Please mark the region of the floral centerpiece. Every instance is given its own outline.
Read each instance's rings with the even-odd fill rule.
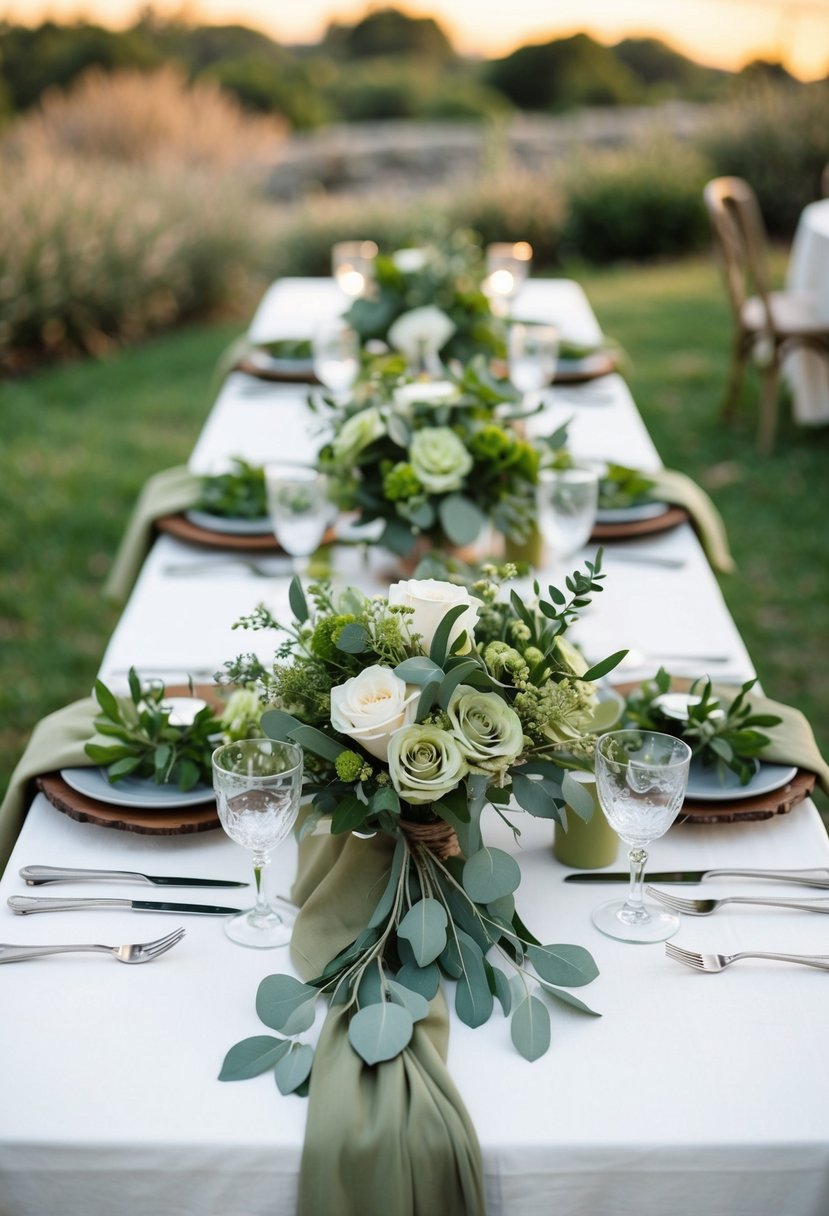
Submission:
[[[258,687],[267,706],[260,723],[267,736],[299,743],[306,754],[305,791],[312,801],[299,833],[302,840],[324,823],[333,835],[361,833],[367,850],[381,837],[393,843],[386,879],[370,902],[376,906],[364,930],[306,984],[287,976],[271,977],[256,1007],[268,1025],[289,1035],[312,1025],[314,1004],[320,993],[351,1007],[348,1040],[369,1065],[403,1051],[445,976],[457,981],[454,1007],[463,1022],[476,1027],[489,1019],[496,999],[511,1020],[511,1036],[519,1052],[530,1060],[544,1053],[550,1040],[550,1015],[541,994],[591,1013],[568,989],[586,984],[598,974],[594,960],[580,945],[542,944],[524,925],[514,904],[521,871],[512,855],[484,843],[480,815],[487,804],[519,834],[520,813],[562,822],[565,802],[586,819],[593,805],[569,770],[589,767],[601,713],[595,682],[624,656],[622,651],[590,669],[563,636],[571,622],[601,588],[600,558],[566,579],[566,591],[550,586],[548,596],[527,604],[514,592],[504,601],[494,567],[472,590],[436,580],[405,580],[390,587],[387,597],[368,598],[353,588],[336,595],[325,583],[310,586],[308,599],[296,579],[289,590],[294,622],[285,629],[272,669],[249,655],[227,665],[229,679]],[[233,1047],[222,1071],[225,1080],[262,1072],[288,1041],[256,1038]],[[262,606],[240,626],[282,628]]]
[[[465,360],[482,351],[495,355],[504,353],[502,328],[492,313],[489,301],[482,289],[485,267],[483,251],[474,234],[465,230],[456,230],[446,240],[377,256],[374,265],[374,280],[369,294],[354,301],[346,316],[364,344],[372,340],[381,340],[405,353],[411,361],[422,357],[425,362],[434,364],[436,358]]]
[[[466,546],[476,540],[487,525],[518,543],[528,540],[536,513],[535,490],[543,447],[554,448],[563,441],[564,431],[533,444],[522,435],[517,424],[527,414],[521,410],[515,390],[505,381],[494,378],[480,357],[444,380],[424,382],[402,378],[398,364],[382,364],[343,406],[329,401],[330,442],[320,451],[319,464],[328,477],[333,499],[342,510],[359,512],[360,522],[384,521],[381,544],[402,556],[412,553],[421,535],[436,545]]]

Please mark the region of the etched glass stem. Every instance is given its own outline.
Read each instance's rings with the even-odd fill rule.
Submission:
[[[630,877],[630,887],[621,915],[626,919],[642,922],[650,919],[649,915],[644,906],[643,894],[645,865],[648,859],[648,854],[642,847],[629,849]]]
[[[271,916],[271,910],[265,898],[262,883],[262,875],[269,862],[268,856],[264,854],[255,854],[253,859],[256,893],[255,905],[250,914],[255,917],[267,917]]]

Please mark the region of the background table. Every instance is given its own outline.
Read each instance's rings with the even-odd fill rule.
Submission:
[[[481,1139],[490,1216],[700,1216],[824,1216],[829,1209],[829,1089],[825,1082],[827,975],[802,968],[749,961],[719,976],[698,975],[666,959],[661,945],[638,947],[606,939],[589,923],[592,905],[609,896],[606,888],[563,885],[565,870],[551,856],[552,825],[521,815],[519,844],[493,815],[486,821],[486,839],[519,857],[523,876],[517,902],[523,917],[544,940],[580,942],[594,953],[602,974],[578,994],[604,1016],[594,1020],[554,1007],[552,1049],[532,1065],[517,1056],[501,1015],[474,1032],[453,1019],[449,1066]],[[287,953],[240,949],[225,938],[220,920],[107,911],[14,918],[4,900],[23,889],[18,867],[36,862],[248,879],[249,856],[218,832],[189,837],[143,837],[75,823],[37,796],[0,886],[0,939],[24,942],[147,940],[183,923],[185,941],[151,966],[132,968],[81,954],[1,968],[0,1216],[291,1216],[306,1116],[303,1099],[281,1097],[268,1075],[240,1084],[217,1084],[222,1057],[234,1041],[265,1031],[254,1012],[255,991],[263,976],[290,967]],[[102,662],[101,675],[115,686],[131,663],[169,678],[216,667],[251,644],[266,659],[273,651],[272,635],[233,632],[232,622],[262,599],[285,613],[287,576],[262,580],[164,536],[155,545]],[[718,654],[717,676],[738,681],[753,667],[690,527],[625,545],[627,553],[674,556],[685,565],[668,570],[607,558],[607,588],[581,622],[580,640],[592,658],[628,644],[652,656],[645,673],[671,648],[686,657],[670,666],[694,675],[710,665],[697,656]],[[755,824],[673,828],[652,850],[652,867],[829,865],[829,843],[813,805],[807,801],[789,815]],[[241,451],[260,458],[302,431],[305,389],[256,385],[235,374],[226,382],[193,453],[194,468]],[[551,393],[543,427],[570,416],[573,449],[656,467],[659,460],[622,379],[612,377],[595,384]],[[829,953],[829,918],[804,913],[738,909],[683,922],[677,941],[693,949],[761,948]],[[337,574],[370,588],[389,578],[389,556],[350,549],[338,556]],[[596,325],[586,301],[574,284],[545,285],[551,318]],[[276,855],[271,890],[286,892],[295,866],[292,843]],[[238,893],[190,893],[180,898],[242,904]],[[169,567],[188,560],[206,564],[189,577],[172,574]],[[106,892],[139,898],[148,888],[112,884]],[[736,881],[708,882],[705,894],[733,892]],[[65,885],[59,892],[89,894],[89,885]],[[739,890],[786,890],[743,882]]]

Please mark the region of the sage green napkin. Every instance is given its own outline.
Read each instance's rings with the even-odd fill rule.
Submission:
[[[762,733],[769,737],[769,744],[763,750],[761,759],[768,762],[795,765],[815,773],[820,788],[829,796],[829,766],[821,753],[808,720],[800,711],[793,707],[773,700],[753,691],[745,697],[753,712],[760,714],[775,714],[783,720],[774,727],[762,728]],[[725,708],[729,706],[738,694],[732,686],[715,686],[713,691]]]
[[[28,744],[12,775],[0,809],[0,875],[5,867],[23,823],[28,807],[28,786],[33,777],[65,767],[91,766],[92,762],[84,751],[84,746],[95,735],[93,721],[100,708],[94,698],[89,697],[66,706],[45,717],[35,727]]]
[[[309,1095],[309,1107],[301,1169],[298,1216],[483,1216],[486,1212],[480,1151],[473,1126],[445,1067],[449,1026],[448,1009],[440,993],[431,1004],[429,1017],[417,1023],[411,1044],[397,1058],[368,1068],[347,1042],[348,1014],[341,1006],[329,1010],[317,1048]],[[291,896],[300,907],[290,946],[294,963],[305,979],[320,973],[327,962],[366,926],[389,873],[393,842],[380,834],[366,841],[352,836],[308,837],[300,844],[298,872]]]
[[[155,475],[146,482],[140,493],[104,588],[105,596],[117,602],[125,601],[133,586],[152,541],[154,521],[161,516],[176,513],[194,506],[199,498],[202,478],[189,471],[186,466],[176,466]]]
[[[658,472],[644,474],[655,483],[651,493],[655,499],[664,501],[672,505],[684,507],[688,511],[697,534],[713,568],[721,573],[732,573],[736,568],[729,546],[722,518],[707,493],[688,476],[675,470],[663,469]]]

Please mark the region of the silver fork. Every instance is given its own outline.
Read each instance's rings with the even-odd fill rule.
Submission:
[[[667,956],[698,971],[705,972],[718,972],[723,970],[735,961],[751,958],[790,962],[829,971],[829,955],[806,955],[783,953],[744,951],[729,956],[716,953],[700,953],[679,947],[668,941],[665,947]]]
[[[732,896],[717,898],[684,898],[660,891],[649,884],[646,888],[646,893],[656,899],[671,911],[691,915],[702,916],[711,914],[723,905],[731,903],[738,904],[788,908],[829,914],[829,899],[770,898],[766,897]]]
[[[98,944],[42,945],[24,945],[0,944],[0,964],[31,959],[53,954],[72,952],[95,952],[111,954],[120,962],[130,964],[139,964],[151,961],[168,951],[180,941],[185,934],[185,928],[178,928],[165,936],[150,942],[117,946]]]
[[[274,579],[290,572],[291,568],[290,559],[282,560],[274,558],[272,566],[249,559],[240,557],[231,558],[217,558],[178,563],[169,563],[162,568],[162,573],[177,577],[182,577],[209,574],[230,567],[257,577]]]

